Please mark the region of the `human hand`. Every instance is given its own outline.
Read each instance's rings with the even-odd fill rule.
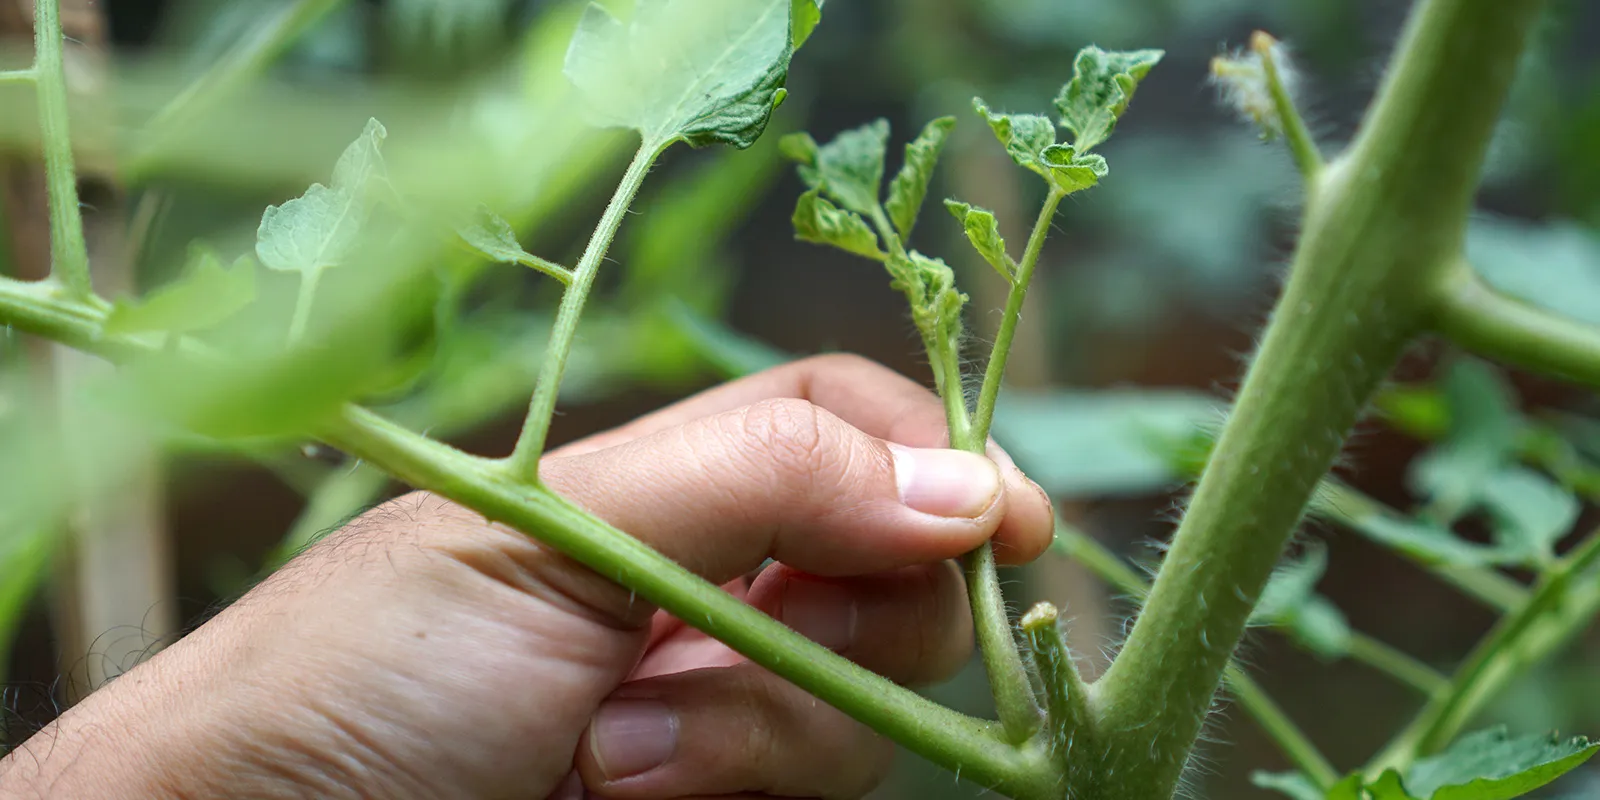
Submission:
[[[347,797],[434,798],[579,797],[583,791],[620,799],[733,794],[856,797],[882,778],[890,748],[869,730],[537,541],[428,494],[413,494],[385,504],[323,540],[173,647],[91,696],[0,764],[0,797],[25,786],[46,797]],[[963,583],[950,560],[993,537],[1001,562],[1029,561],[1047,547],[1053,529],[1048,499],[1011,464],[937,448],[946,442],[943,408],[935,396],[907,379],[857,357],[829,356],[802,361],[723,386],[551,454],[541,464],[541,478],[555,490],[827,647],[900,683],[943,680],[967,662],[973,642]],[[777,562],[747,580],[769,557]]]

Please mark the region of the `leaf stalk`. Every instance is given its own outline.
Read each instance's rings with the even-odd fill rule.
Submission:
[[[83,300],[94,294],[78,192],[68,108],[68,94],[63,58],[64,37],[60,17],[59,0],[35,0],[35,63],[33,69],[42,137],[41,146],[44,159],[51,231],[52,274],[70,297]]]
[[[602,215],[562,297],[521,433],[512,454],[505,462],[505,468],[520,479],[531,483],[537,480],[538,461],[544,452],[567,361],[575,339],[580,319],[600,266],[630,206],[655,160],[670,143],[643,141]]]

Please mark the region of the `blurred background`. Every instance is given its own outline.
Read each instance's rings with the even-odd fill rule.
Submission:
[[[924,380],[930,378],[900,296],[875,264],[794,240],[788,217],[803,186],[775,151],[776,134],[805,129],[820,141],[881,116],[893,124],[890,165],[925,121],[949,113],[961,119],[935,178],[934,199],[949,196],[996,210],[1004,236],[1019,244],[1043,194],[969,111],[974,94],[1005,110],[1046,112],[1081,45],[1166,50],[1104,152],[1110,177],[1062,206],[1026,315],[996,436],[1055,495],[1064,519],[1125,558],[1150,564],[1182,499],[1187,435],[1211,422],[1233,390],[1291,251],[1302,187],[1286,152],[1217,101],[1208,66],[1262,28],[1285,40],[1297,69],[1299,104],[1328,154],[1349,137],[1374,89],[1409,4],[1384,0],[834,0],[790,73],[790,95],[764,139],[749,151],[674,149],[650,179],[612,254],[552,436],[557,444],[612,426],[718,381],[784,357],[831,351],[857,352]],[[579,4],[549,0],[450,0],[186,2],[66,2],[80,137],[91,140],[80,155],[89,227],[101,286],[125,294],[172,280],[196,238],[231,256],[248,251],[261,211],[320,179],[369,116],[384,120],[396,149],[460,122],[494,127],[554,82]],[[107,503],[119,510],[41,531],[0,531],[0,741],[16,743],[71,701],[239,593],[287,552],[400,488],[320,447],[277,447],[243,454],[200,444],[152,455]],[[1480,270],[1507,291],[1600,324],[1600,5],[1563,0],[1550,4],[1493,146],[1469,249]],[[1459,434],[1463,407],[1486,404],[1510,426],[1548,436],[1561,457],[1535,464],[1572,506],[1561,522],[1577,531],[1594,524],[1591,458],[1599,441],[1588,396],[1554,382],[1503,373],[1426,342],[1405,359],[1394,400],[1360,430],[1339,472],[1354,488],[1408,516],[1428,487],[1415,462],[1433,439]],[[510,451],[555,293],[533,273],[502,266],[462,283],[472,321],[436,338],[428,380],[385,399],[390,414],[482,453]],[[1494,612],[1349,528],[1309,522],[1303,539],[1326,541],[1328,568],[1318,587],[1353,628],[1446,672],[1493,622]],[[1265,687],[1342,770],[1357,767],[1422,703],[1422,695],[1332,648],[1262,631],[1251,635],[1243,657]],[[631,150],[629,137],[599,132],[562,151],[513,221],[527,249],[565,263],[578,254]],[[1481,722],[1507,722],[1515,732],[1600,733],[1600,639],[1586,634],[1506,690]],[[0,84],[0,273],[36,276],[45,239],[30,93]],[[1019,607],[1043,598],[1066,605],[1074,644],[1097,674],[1131,610],[1124,596],[1055,552],[1007,578]],[[1249,716],[1224,703],[1192,780],[1198,797],[1268,796],[1248,783],[1251,770],[1289,767]],[[1001,283],[931,201],[916,246],[954,263],[969,294],[976,356],[1003,300]],[[0,347],[0,426],[35,418],[23,378],[67,357],[5,331]],[[978,791],[906,756],[880,797],[968,796]],[[26,64],[30,32],[27,0],[0,0],[0,68]],[[973,671],[933,694],[962,708],[984,712],[982,676]],[[1463,516],[1456,533],[1472,541],[1493,538],[1492,523]],[[1562,783],[1572,797],[1600,791],[1600,770]],[[168,141],[138,141],[149,120],[163,122]],[[210,70],[240,76],[222,86],[199,79]],[[93,527],[124,544],[95,549]],[[215,101],[172,104],[184,91]]]

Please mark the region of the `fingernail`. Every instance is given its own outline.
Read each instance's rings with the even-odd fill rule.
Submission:
[[[889,444],[894,457],[896,477],[902,502],[917,511],[938,516],[972,518],[978,517],[994,503],[1001,489],[1000,475],[994,463],[984,456],[948,449],[922,449]]]
[[[678,718],[667,705],[653,700],[617,700],[601,705],[592,724],[591,752],[601,772],[609,782],[641,774],[665,763],[675,753],[678,733]]]
[[[852,596],[842,587],[825,582],[802,579],[795,579],[788,582],[783,594],[780,613],[783,621],[797,632],[836,652],[845,650],[854,641],[857,619],[857,608]]]

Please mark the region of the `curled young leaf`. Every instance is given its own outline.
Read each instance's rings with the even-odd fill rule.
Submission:
[[[999,232],[996,220],[992,212],[947,198],[944,205],[960,223],[966,236],[977,252],[1009,282],[1015,281],[1015,263],[1005,251],[1005,243]]]
[[[812,190],[819,190],[847,210],[870,216],[878,212],[889,126],[886,120],[880,119],[866,125],[842,132],[828,144],[818,147],[809,135],[802,133],[785,136],[779,146],[785,156],[799,163],[798,172]]]
[[[388,187],[387,171],[380,151],[387,131],[376,119],[370,119],[363,132],[342,153],[336,164],[330,187],[314,182],[302,196],[265,209],[257,234],[256,255],[267,268],[310,275],[343,263],[353,251],[362,227],[370,215],[372,191],[381,186]]]
[[[797,238],[815,243],[828,244],[881,262],[887,255],[879,248],[877,236],[866,222],[856,213],[838,208],[821,195],[817,188],[800,195],[792,219]]]
[[[1138,84],[1165,54],[1161,50],[1107,51],[1090,45],[1078,52],[1074,65],[1074,76],[1061,90],[1055,101],[1062,126],[1074,134],[1073,147],[1080,153],[1086,153],[1110,137],[1119,117],[1125,112]]]
[[[381,147],[387,136],[387,129],[374,118],[368,120],[362,133],[342,153],[335,166],[331,184],[333,188],[348,192],[364,200],[366,194],[381,185],[387,187],[388,175],[386,165],[381,153]]]
[[[1039,115],[998,113],[991,111],[981,98],[973,98],[974,110],[983,117],[1014,162],[1041,175],[1046,175],[1045,167],[1041,163],[1042,154],[1045,149],[1055,144],[1055,127],[1048,118]]]
[[[804,33],[813,25],[820,5],[790,0],[639,0],[631,20],[625,25],[596,3],[587,7],[567,51],[564,72],[582,94],[594,125],[638,129],[647,145],[660,148],[679,140],[697,147],[719,142],[746,149],[760,136],[784,91],[782,87],[792,52],[791,17],[797,12],[804,14]]]
[[[1058,144],[1045,148],[1041,155],[1041,163],[1046,167],[1050,180],[1062,194],[1070,194],[1096,185],[1108,172],[1106,160],[1098,154],[1079,155],[1071,146]]]
[[[890,184],[889,193],[885,207],[892,223],[903,241],[908,242],[926,195],[927,189],[942,148],[957,120],[948,116],[936,119],[927,124],[918,137],[906,146],[905,162]]]

